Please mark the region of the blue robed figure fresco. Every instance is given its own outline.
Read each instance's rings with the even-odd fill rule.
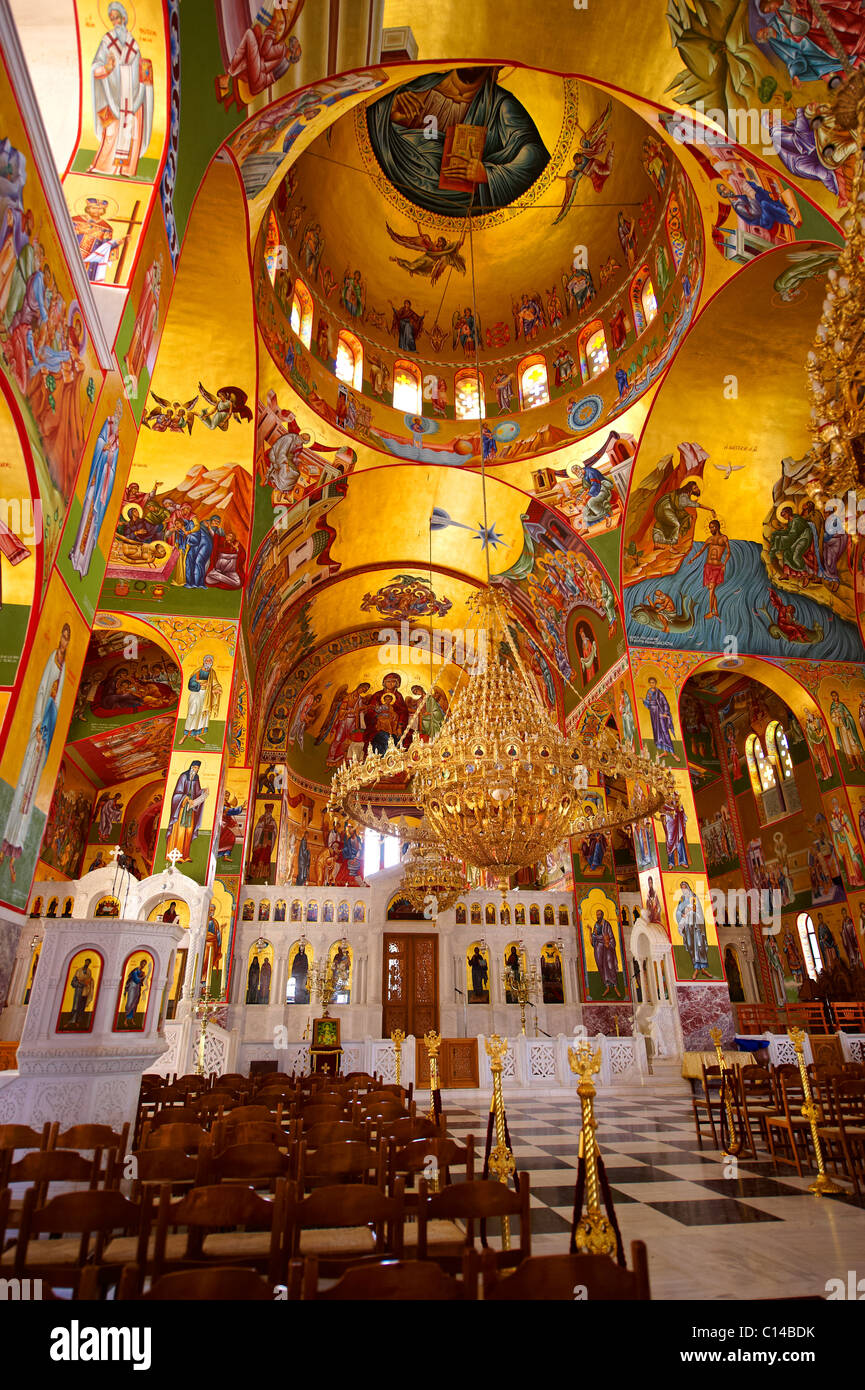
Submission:
[[[113,494],[120,444],[119,431],[123,410],[122,400],[118,398],[113,416],[106,419],[100,431],[93,453],[80,521],[74,545],[70,553],[71,566],[84,579],[88,575],[96,543]]]
[[[367,125],[372,148],[384,173],[404,196],[433,213],[450,216],[465,215],[469,210],[483,212],[504,206],[524,194],[544,170],[550,157],[534,122],[523,104],[497,82],[498,66],[465,68],[424,74],[371,104],[367,109]],[[449,130],[461,124],[486,128],[481,158],[456,154],[442,165]]]

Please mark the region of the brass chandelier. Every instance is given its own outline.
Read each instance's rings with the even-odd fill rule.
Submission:
[[[422,911],[432,906],[431,918],[450,909],[467,890],[468,885],[462,864],[436,845],[430,844],[426,845],[420,844],[413,847],[403,875],[402,884],[407,898],[415,910]],[[434,905],[429,903],[430,896],[435,900]]]
[[[516,870],[537,864],[570,836],[605,830],[641,820],[657,812],[675,793],[673,772],[623,746],[603,730],[594,743],[564,734],[550,718],[522,664],[493,589],[481,590],[478,605],[485,656],[459,687],[437,737],[343,765],[333,776],[330,807],[373,829],[394,828],[376,802],[375,789],[383,779],[406,778],[406,798],[423,816],[414,834],[452,857],[495,875],[504,889]],[[598,805],[585,794],[591,773],[627,780],[631,787],[629,803]]]
[[[831,499],[844,499],[849,490],[861,489],[865,481],[865,259],[865,176],[862,153],[865,142],[865,75],[858,71],[850,76],[834,98],[833,111],[838,123],[854,135],[857,149],[848,207],[840,220],[846,237],[836,267],[829,271],[829,283],[814,343],[806,359],[811,405],[812,456],[815,467],[808,489],[817,505],[824,509]]]

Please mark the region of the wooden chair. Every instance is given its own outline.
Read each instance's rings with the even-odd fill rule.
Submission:
[[[746,1141],[752,1153],[756,1156],[756,1146],[755,1135],[759,1134],[768,1150],[769,1144],[765,1117],[778,1111],[772,1076],[762,1067],[736,1065],[736,1071],[741,1107],[746,1133]]]
[[[146,1124],[143,1130],[141,1148],[147,1149],[166,1148],[182,1148],[189,1152],[197,1152],[199,1148],[211,1142],[211,1134],[197,1123],[185,1122],[178,1122],[162,1125],[151,1130]]]
[[[518,1264],[531,1254],[530,1186],[528,1173],[519,1173],[518,1177],[519,1189],[516,1193],[510,1186],[491,1180],[478,1180],[451,1185],[436,1193],[431,1192],[426,1179],[420,1179],[417,1258],[421,1260],[433,1259],[447,1271],[456,1272],[466,1249],[474,1248],[474,1221],[519,1217],[519,1242],[516,1249],[493,1252],[497,1267],[504,1268]],[[452,1222],[454,1244],[461,1236],[458,1252],[443,1242],[434,1246],[430,1240],[432,1221]],[[464,1231],[456,1223],[465,1223]]]
[[[140,1267],[129,1264],[122,1271],[117,1294],[117,1300],[166,1301],[196,1300],[201,1301],[274,1301],[274,1286],[252,1268],[231,1267],[201,1268],[167,1274],[155,1281],[146,1293],[141,1292],[143,1277]]]
[[[166,1188],[160,1194],[151,1274],[155,1280],[165,1273],[208,1266],[239,1265],[265,1272],[272,1283],[278,1282],[284,1225],[285,1184],[279,1181],[274,1199],[262,1197],[246,1186],[225,1182],[197,1187],[177,1202],[172,1202]],[[185,1228],[185,1233],[170,1239],[169,1226]]]
[[[825,1007],[820,1001],[809,1003],[789,1003],[786,1007],[787,1029],[793,1026],[801,1027],[807,1032],[822,1034],[830,1031]]]
[[[120,1131],[114,1131],[109,1125],[91,1124],[77,1124],[60,1134],[58,1124],[53,1127],[49,1148],[58,1149],[94,1151],[98,1148],[106,1152],[113,1151],[117,1162],[122,1166],[123,1159],[128,1143],[130,1126],[127,1121]]]
[[[304,1130],[323,1123],[336,1123],[346,1121],[346,1114],[342,1106],[328,1105],[308,1105],[298,1112],[298,1118],[302,1120]]]
[[[251,1104],[247,1103],[232,1109],[225,1118],[224,1123],[234,1126],[245,1122],[264,1121],[269,1122],[273,1120],[273,1113],[268,1106],[258,1103]],[[281,1118],[281,1114],[277,1115],[277,1124]]]
[[[132,1200],[139,1201],[147,1188],[160,1188],[167,1184],[173,1195],[179,1190],[187,1190],[203,1180],[204,1160],[209,1150],[205,1145],[193,1153],[182,1147],[159,1146],[152,1148],[139,1150],[130,1156],[134,1161],[131,1194]]]
[[[446,1301],[475,1300],[477,1296],[477,1256],[471,1251],[464,1256],[461,1281],[444,1273],[436,1263],[411,1260],[389,1260],[351,1267],[330,1287],[319,1290],[319,1259],[312,1255],[303,1262],[303,1299],[345,1301]]]
[[[0,1152],[7,1152],[11,1155],[20,1150],[46,1150],[49,1146],[53,1128],[51,1122],[46,1122],[41,1131],[22,1124],[0,1124]]]
[[[178,1106],[161,1108],[142,1128],[142,1136],[148,1127],[151,1132],[170,1124],[191,1124],[201,1127],[202,1121],[197,1109],[190,1106]]]
[[[419,1228],[416,1219],[420,1201],[419,1191],[413,1188],[414,1181],[424,1176],[428,1182],[435,1173],[434,1191],[451,1184],[451,1168],[464,1168],[463,1181],[474,1181],[474,1136],[469,1135],[464,1146],[447,1137],[426,1137],[414,1140],[400,1148],[391,1140],[387,1145],[387,1190],[392,1191],[397,1179],[402,1177],[405,1183],[405,1208],[407,1220],[404,1232],[404,1249],[409,1256],[414,1255],[417,1248]],[[445,1253],[453,1253],[454,1243],[462,1238],[462,1232],[455,1229],[453,1221],[433,1220],[427,1223],[427,1246],[430,1258],[436,1258],[436,1250],[441,1247]]]
[[[393,1121],[372,1121],[373,1137],[392,1141],[402,1147],[417,1139],[441,1137],[446,1131],[446,1124],[438,1125],[426,1116],[417,1115],[413,1117],[405,1116]]]
[[[295,1144],[299,1137],[299,1127],[292,1122],[287,1128],[273,1119],[249,1121],[235,1123],[233,1119],[226,1118],[212,1130],[214,1150],[219,1151],[235,1144],[264,1143],[275,1145],[279,1148],[287,1148]]]
[[[313,1150],[308,1149],[306,1142],[302,1137],[298,1147],[297,1180],[302,1189],[312,1187],[337,1183],[358,1183],[375,1185],[384,1190],[384,1148],[383,1143],[374,1148],[358,1141],[343,1141],[333,1144],[324,1144]]]
[[[481,1256],[484,1301],[573,1301],[577,1298],[594,1301],[638,1301],[651,1299],[645,1242],[636,1240],[631,1243],[631,1269],[621,1268],[608,1255],[562,1254],[535,1256],[526,1259],[511,1273],[501,1276],[493,1251],[485,1250]]]
[[[269,1186],[274,1193],[277,1179],[294,1177],[296,1162],[295,1153],[285,1152],[272,1143],[249,1143],[232,1145],[220,1152],[209,1150],[202,1166],[201,1184],[215,1184],[225,1182],[243,1182],[249,1187],[257,1190]]]
[[[41,1206],[46,1202],[51,1184],[86,1184],[88,1189],[94,1190],[101,1186],[116,1186],[120,1176],[110,1155],[104,1173],[102,1167],[102,1150],[96,1149],[91,1160],[76,1152],[64,1150],[38,1150],[25,1153],[24,1157],[6,1167],[6,1178],[10,1194],[6,1222],[8,1229],[15,1229],[21,1222],[26,1192],[19,1197],[10,1193],[13,1184],[29,1184],[34,1191],[36,1203]]]
[[[324,1276],[335,1277],[345,1272],[350,1265],[387,1256],[401,1260],[404,1214],[401,1185],[391,1197],[371,1184],[347,1184],[321,1187],[304,1197],[298,1184],[289,1185],[286,1206],[286,1237],[283,1252],[283,1261],[316,1255]]]
[[[848,1002],[838,1003],[833,1001],[831,1006],[835,1021],[836,1027],[839,1031],[848,1031],[860,1033],[865,1032],[865,1004],[858,1002]]]
[[[307,1127],[305,1122],[302,1127],[301,1136],[308,1150],[317,1149],[323,1145],[337,1143],[345,1141],[358,1142],[368,1145],[371,1143],[371,1127],[369,1123],[355,1124],[347,1121],[327,1121]]]
[[[796,1078],[783,1074],[784,1068],[778,1068],[776,1078],[776,1092],[779,1104],[777,1112],[765,1117],[770,1154],[775,1164],[783,1163],[795,1166],[798,1176],[802,1177],[802,1166],[798,1140],[804,1140],[806,1151],[811,1124],[800,1114],[804,1096],[798,1073]],[[775,1132],[784,1137],[792,1156],[776,1152],[775,1141]]]
[[[39,1277],[49,1273],[59,1287],[78,1288],[82,1268],[90,1261],[101,1268],[106,1245],[118,1230],[135,1232],[132,1239],[139,1256],[143,1259],[146,1252],[146,1226],[143,1204],[132,1202],[116,1191],[67,1192],[40,1204],[38,1191],[34,1186],[25,1195],[19,1236],[14,1248],[0,1256],[0,1266],[9,1266],[16,1277]]]
[[[865,1178],[865,1079],[835,1078],[830,1088],[829,1122],[819,1126],[819,1135],[826,1148],[826,1155],[835,1173],[839,1171],[851,1181],[857,1198],[862,1195],[862,1182]]]
[[[702,1149],[702,1125],[707,1121],[712,1135],[713,1145],[717,1150],[719,1144],[715,1121],[715,1112],[719,1110],[721,1069],[718,1065],[708,1067],[703,1063],[701,1083],[692,1078],[692,1088],[691,1102],[699,1148]]]

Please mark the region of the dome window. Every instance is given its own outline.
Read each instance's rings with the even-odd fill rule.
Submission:
[[[312,298],[308,290],[301,280],[296,279],[291,307],[290,322],[292,328],[307,348],[311,344],[313,313],[313,305]]]
[[[393,404],[394,408],[410,414],[420,415],[422,411],[422,383],[420,370],[415,364],[402,360],[394,362],[393,377]]]
[[[609,367],[609,355],[604,328],[600,320],[596,319],[586,325],[579,336],[578,343],[581,373],[584,382],[600,375]]]
[[[521,408],[525,410],[548,404],[549,400],[548,378],[545,358],[539,354],[521,360],[518,370],[519,389]]]
[[[630,292],[631,302],[637,336],[641,334],[657,315],[657,298],[647,265],[643,266],[637,273],[632,283]]]
[[[474,368],[467,368],[457,372],[454,380],[455,402],[455,414],[458,419],[477,419],[485,416],[485,387],[483,375]]]
[[[336,366],[336,375],[339,380],[345,382],[358,392],[362,390],[363,380],[363,352],[361,343],[354,334],[343,329],[339,334],[337,347]]]

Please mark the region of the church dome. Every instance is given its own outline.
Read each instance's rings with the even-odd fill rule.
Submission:
[[[401,457],[465,464],[483,453],[492,463],[556,448],[626,410],[662,372],[689,322],[702,274],[703,242],[698,206],[673,148],[626,101],[583,79],[499,64],[452,69],[443,65],[418,75],[416,65],[383,96],[372,96],[328,127],[291,165],[262,224],[257,266],[258,319],[270,352],[284,374],[322,417],[373,447]],[[488,422],[482,433],[471,423],[480,414]]]

